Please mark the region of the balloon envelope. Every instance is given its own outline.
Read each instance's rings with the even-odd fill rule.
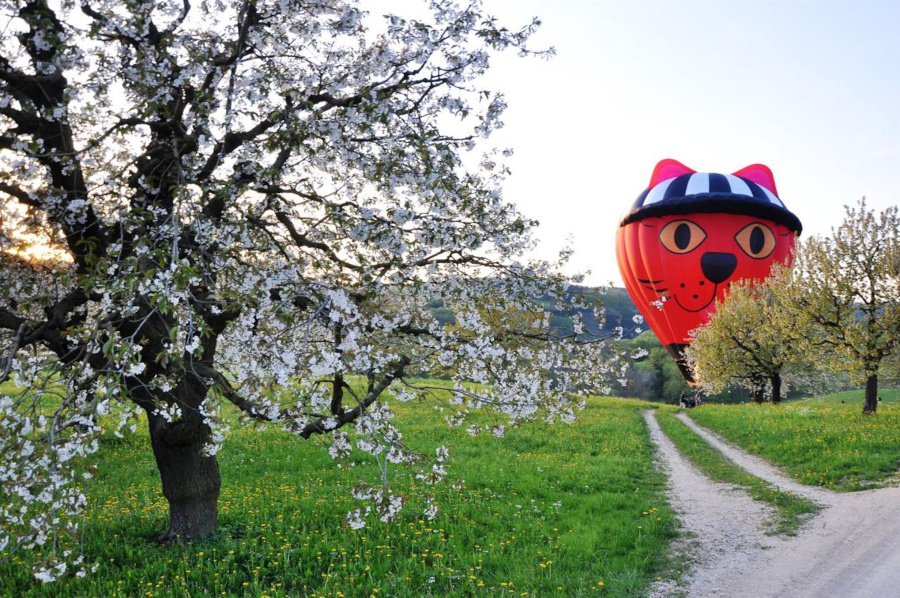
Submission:
[[[717,300],[723,300],[731,280],[760,280],[768,276],[775,261],[788,264],[801,224],[777,196],[773,177],[766,166],[754,165],[732,174],[698,173],[673,160],[664,160],[656,166],[650,185],[637,199],[620,223],[616,237],[618,263],[626,288],[645,320],[676,361],[687,381],[693,382],[691,372],[684,362],[683,350],[691,342],[690,331],[707,322],[714,311]]]

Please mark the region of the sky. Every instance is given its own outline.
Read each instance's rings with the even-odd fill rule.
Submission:
[[[615,232],[622,213],[647,186],[654,166],[660,159],[673,158],[698,171],[729,173],[758,162],[772,169],[780,198],[803,222],[803,236],[827,234],[843,220],[844,208],[865,196],[869,207],[878,210],[900,203],[900,0],[881,1],[771,0],[669,0],[484,0],[484,8],[512,28],[538,16],[544,22],[532,45],[557,49],[550,61],[505,54],[494,60],[487,86],[504,91],[509,105],[502,130],[490,141],[515,150],[503,196],[540,223],[538,257],[553,258],[569,239],[575,252],[568,273],[590,271],[586,283],[623,285],[615,261]]]

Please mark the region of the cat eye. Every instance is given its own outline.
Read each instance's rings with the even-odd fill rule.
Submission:
[[[735,235],[735,240],[743,252],[748,256],[755,259],[762,259],[767,257],[774,251],[776,244],[776,240],[774,232],[767,226],[761,223],[756,222],[745,227]]]
[[[665,225],[660,232],[659,237],[660,241],[665,248],[670,251],[677,254],[685,254],[694,250],[706,239],[707,235],[703,229],[692,221],[686,220],[675,220]]]

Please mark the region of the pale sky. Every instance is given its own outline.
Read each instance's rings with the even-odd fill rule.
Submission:
[[[502,56],[492,68],[491,86],[505,91],[509,105],[504,127],[492,142],[515,149],[504,197],[540,223],[541,254],[553,257],[571,236],[575,250],[571,271],[592,270],[588,284],[622,283],[615,261],[614,238],[620,215],[647,185],[655,163],[664,158],[675,159],[698,171],[730,173],[757,162],[772,169],[781,199],[804,223],[803,236],[828,233],[843,218],[843,207],[866,195],[868,205],[879,210],[900,203],[900,0],[865,1],[781,0],[656,1],[634,0],[485,0],[484,7],[512,28],[538,15],[544,23],[534,40],[536,46],[555,46],[558,56],[548,61]]]

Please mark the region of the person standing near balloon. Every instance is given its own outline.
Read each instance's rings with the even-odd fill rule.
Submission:
[[[735,280],[761,280],[770,274],[774,262],[789,264],[795,241],[802,230],[801,222],[779,199],[771,169],[757,163],[730,174],[699,173],[675,160],[666,159],[656,165],[648,187],[637,198],[620,222],[616,238],[618,264],[627,290],[644,318],[674,359],[688,383],[695,382],[683,356],[684,348],[691,342],[690,331],[707,322],[715,310],[715,303],[724,299],[729,283]]]

